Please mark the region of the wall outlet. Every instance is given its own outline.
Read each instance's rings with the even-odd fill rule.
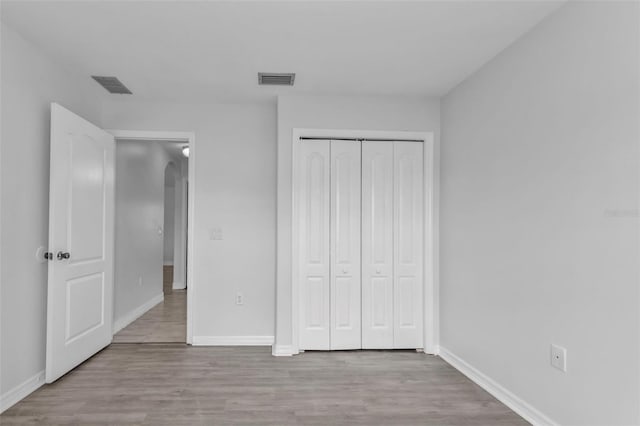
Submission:
[[[243,294],[239,292],[238,292],[236,296],[236,305],[243,305],[244,301],[243,298]]]
[[[143,280],[142,276],[139,276],[138,283],[139,286],[142,286],[143,282]]]
[[[566,348],[553,344],[551,344],[551,365],[556,368],[564,372],[568,371],[567,370],[567,366],[566,361],[567,357]]]

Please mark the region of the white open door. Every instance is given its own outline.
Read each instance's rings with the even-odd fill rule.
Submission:
[[[114,137],[80,117],[54,103],[51,110],[50,198],[49,225],[49,237],[50,257],[48,273],[46,376],[46,382],[51,383],[109,344],[112,339],[113,261],[114,223]]]

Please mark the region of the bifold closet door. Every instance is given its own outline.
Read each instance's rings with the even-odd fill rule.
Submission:
[[[398,348],[423,348],[423,343],[423,150],[422,144],[414,142],[380,142],[364,141],[362,149],[362,347],[369,349]]]
[[[299,142],[297,172],[297,187],[294,192],[297,205],[299,226],[298,230],[299,238],[298,245],[299,273],[298,277],[299,299],[299,345],[301,349],[330,350],[330,178],[330,142],[326,140],[304,140]]]
[[[357,349],[361,347],[360,239],[361,165],[360,141],[302,140],[300,144],[296,196],[299,218],[299,316],[301,323],[299,341],[300,348],[312,350],[347,349]]]
[[[330,349],[361,349],[361,276],[360,241],[361,213],[360,209],[361,197],[361,143],[357,141],[331,141],[330,151],[331,159],[331,215],[330,219],[331,261],[330,314],[331,320]]]
[[[414,348],[423,348],[423,145],[415,142],[303,140],[299,141],[294,198],[298,214],[298,277],[300,334],[299,347],[304,350]]]
[[[393,251],[394,247],[393,232],[394,223],[393,219],[394,205],[393,184],[394,180],[393,165],[394,142],[372,142],[364,141],[362,145],[362,347],[366,349],[394,348],[393,298],[394,289],[393,282]]]
[[[423,264],[424,260],[423,249],[424,240],[423,161],[423,144],[412,142],[394,142],[394,202],[394,223],[393,227],[394,239],[394,292],[393,296],[394,326],[394,348],[423,348]]]

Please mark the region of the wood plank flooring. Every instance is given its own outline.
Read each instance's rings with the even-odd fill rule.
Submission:
[[[113,343],[186,343],[186,290],[174,290],[170,293],[165,293],[164,301],[155,306],[115,335],[114,334]]]
[[[163,291],[165,295],[171,293],[173,288],[173,266],[171,265],[163,265]]]
[[[164,278],[163,283],[164,301],[150,310],[116,334],[113,339],[113,343],[186,343],[186,290],[172,290],[173,274],[173,266],[164,266],[163,274]]]
[[[108,347],[52,385],[46,385],[0,416],[1,425],[30,424],[56,425],[60,424],[219,425],[391,425],[527,425],[525,421],[439,358],[412,351],[359,351],[309,352],[293,357],[278,358],[271,356],[269,347],[193,347],[175,344],[119,344]]]

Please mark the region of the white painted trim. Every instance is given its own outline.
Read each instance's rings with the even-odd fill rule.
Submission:
[[[0,396],[0,413],[5,411],[18,402],[42,386],[45,382],[45,370],[43,370],[1,395]]]
[[[194,267],[195,227],[195,205],[196,183],[195,175],[196,165],[196,138],[194,132],[154,131],[122,130],[110,129],[108,131],[117,139],[144,140],[163,140],[184,141],[189,144],[190,152],[188,171],[189,192],[188,201],[188,228],[187,233],[188,237],[187,258],[187,334],[186,339],[188,344],[193,344],[193,319],[195,316],[195,300],[196,286],[194,280]]]
[[[177,290],[185,289],[186,287],[184,283],[180,282],[173,282],[172,285],[172,289]]]
[[[274,344],[274,336],[193,336],[193,346],[269,346]]]
[[[367,139],[409,140],[424,141],[427,136],[433,137],[433,132],[400,131],[402,130],[394,131],[360,130],[332,129],[321,129],[299,128],[294,128],[292,131],[294,141],[298,141],[300,137],[310,137],[328,139],[346,138]]]
[[[114,335],[133,322],[155,306],[164,301],[164,293],[160,293],[148,301],[133,310],[121,318],[114,320],[113,329],[113,333]]]
[[[424,133],[423,138],[423,148],[424,210],[424,235],[423,246],[424,260],[423,307],[424,311],[423,344],[423,351],[428,354],[436,354],[438,350],[439,338],[439,284],[437,268],[438,240],[435,220],[439,207],[438,199],[436,197],[439,181],[436,172],[439,168],[436,167],[437,163],[435,156],[435,142],[434,133]]]
[[[535,426],[542,425],[556,426],[558,424],[534,407],[514,394],[492,379],[450,351],[440,345],[439,350],[439,356],[448,363],[486,391],[526,420]]]
[[[195,134],[192,132],[157,131],[120,130],[113,129],[104,129],[113,135],[116,139],[139,140],[150,140],[173,141],[191,141],[192,138],[195,138]],[[191,154],[191,145],[190,147],[190,156]]]
[[[423,141],[424,170],[430,170],[430,173],[424,173],[424,189],[425,193],[424,202],[424,257],[424,334],[423,341],[425,354],[437,354],[439,342],[439,279],[436,261],[439,257],[439,244],[436,220],[439,208],[439,201],[437,197],[439,193],[439,179],[436,173],[439,169],[439,159],[435,154],[435,132],[354,130],[334,129],[315,129],[293,128],[292,133],[292,177],[290,190],[292,206],[291,261],[291,302],[292,340],[291,351],[293,355],[299,353],[298,272],[298,260],[295,254],[299,252],[298,245],[298,214],[295,195],[295,185],[299,171],[297,170],[299,141],[301,137],[313,137],[326,139],[339,138],[406,140]]]
[[[290,356],[294,355],[293,348],[291,345],[278,345],[274,344],[272,347],[272,355],[275,356]]]
[[[180,169],[180,174],[175,183],[175,191],[174,220],[175,224],[174,235],[174,244],[173,251],[174,259],[173,280],[179,283],[181,288],[186,288],[187,262],[187,245],[188,241],[187,234],[187,211],[188,193],[187,177],[184,168],[184,161]]]
[[[298,235],[299,221],[298,202],[295,194],[300,172],[298,168],[299,163],[298,159],[299,155],[299,140],[303,129],[293,129],[292,139],[291,172],[292,176],[290,189],[291,199],[291,250],[290,254],[291,278],[291,331],[292,335],[291,340],[291,350],[292,354],[299,354],[299,330],[300,326],[299,319],[299,293],[298,289],[299,267],[298,256],[299,250]]]

